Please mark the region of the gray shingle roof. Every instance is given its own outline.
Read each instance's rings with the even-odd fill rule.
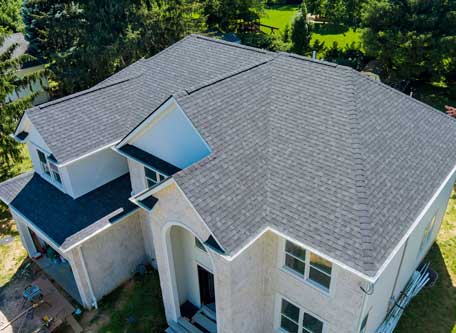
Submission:
[[[258,62],[268,57],[268,52],[257,50],[253,51],[242,47],[229,47],[225,44],[196,36],[189,36],[148,60],[141,60],[123,70],[91,89],[58,100],[43,104],[26,112],[59,163],[64,163],[96,149],[110,144],[122,138],[173,93],[188,87],[195,86],[238,69]]]
[[[232,255],[268,225],[287,235],[313,247],[370,276],[374,275],[449,173],[456,164],[456,122],[444,114],[382,84],[374,81],[346,67],[317,62],[286,54],[279,54],[271,61],[197,90],[175,96],[176,100],[211,147],[212,154],[198,163],[176,174],[174,178],[226,251]]]
[[[311,60],[287,54],[275,54],[192,35],[150,59],[137,62],[89,90],[26,112],[60,164],[125,136],[172,94],[212,149],[212,153],[205,159],[178,173],[174,177],[227,253],[233,254],[266,227],[270,226],[323,252],[370,276],[374,275],[456,163],[456,122],[445,115],[378,82],[373,81],[346,67]]]
[[[65,194],[33,172],[29,172],[0,184],[0,199],[17,210],[47,235],[58,245],[65,249],[82,239],[92,234],[100,228],[117,221],[121,217],[137,208],[129,199],[131,192],[131,187],[129,174],[120,177],[79,198],[74,199]]]

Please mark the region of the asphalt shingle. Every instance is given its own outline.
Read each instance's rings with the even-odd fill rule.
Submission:
[[[108,224],[115,223],[120,217],[125,215],[137,208],[129,199],[131,192],[131,187],[129,174],[120,177],[77,199],[71,198],[33,172],[29,172],[0,184],[0,198],[6,203],[18,211],[54,241],[58,245],[65,249],[95,232]]]

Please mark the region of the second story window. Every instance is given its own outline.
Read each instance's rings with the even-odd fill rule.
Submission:
[[[40,163],[40,166],[43,172],[48,175],[50,176],[50,172],[47,159],[45,154],[42,152],[38,150],[37,151]]]
[[[58,167],[53,163],[49,161],[45,154],[41,151],[37,149],[37,152],[41,169],[45,174],[49,176],[59,184],[62,184],[62,182]]]
[[[149,188],[163,181],[166,177],[160,173],[145,167],[145,176],[148,188]]]
[[[49,166],[49,168],[51,172],[53,179],[57,181],[60,185],[62,182],[59,172],[58,168],[54,163],[50,162],[48,162]]]
[[[284,267],[289,271],[295,274],[316,286],[327,292],[329,291],[331,282],[332,263],[325,259],[309,251],[290,241],[286,241],[285,246],[285,250]]]

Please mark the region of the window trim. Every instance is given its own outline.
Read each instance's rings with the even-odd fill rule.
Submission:
[[[148,167],[144,165],[144,176],[146,188],[150,188],[159,184],[165,181],[168,177],[162,173],[150,167]],[[156,179],[158,180],[153,186],[149,186],[149,179],[150,181],[154,181],[153,179],[148,177],[147,174],[146,169],[154,173],[155,173]]]
[[[282,300],[286,301],[299,309],[298,328],[298,333],[305,333],[303,323],[304,313],[308,314],[320,321],[323,325],[322,333],[326,333],[328,330],[328,322],[318,315],[313,312],[308,310],[306,307],[299,305],[299,303],[292,300],[291,299],[280,294],[276,294],[276,308],[274,317],[275,319],[275,331],[282,333],[289,333],[281,327],[282,309]],[[284,316],[293,322],[295,321],[285,315]]]
[[[310,254],[312,253],[320,257],[321,256],[307,248],[303,247],[296,243],[282,237],[279,248],[279,269],[284,272],[303,283],[317,290],[321,293],[326,296],[332,296],[335,289],[336,271],[335,267],[337,266],[333,262],[323,258],[331,263],[331,267],[330,284],[328,289],[314,281],[309,278],[310,266]],[[306,251],[306,256],[305,269],[304,276],[295,271],[291,268],[287,266],[285,260],[287,252],[285,250],[287,241],[288,241],[302,248]]]
[[[40,169],[40,174],[43,175],[55,185],[60,188],[63,189],[63,180],[61,175],[60,170],[57,164],[53,162],[49,161],[48,156],[40,149],[36,147],[35,147],[39,163],[41,168]],[[46,163],[41,160],[40,155],[41,153],[42,155],[46,161]],[[59,177],[60,181],[56,178],[55,173],[57,173],[58,177]],[[52,165],[53,167],[50,166]]]

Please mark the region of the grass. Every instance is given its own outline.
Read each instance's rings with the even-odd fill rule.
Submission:
[[[337,42],[339,47],[343,47],[347,44],[352,44],[353,42],[356,44],[362,45],[361,36],[363,32],[359,29],[355,30],[352,28],[346,28],[342,26],[338,25],[328,24],[315,24],[311,42],[313,42],[318,39],[320,42],[324,42],[326,47],[331,47],[335,41]]]
[[[452,193],[445,217],[439,234],[436,242],[427,256],[425,260],[431,261],[431,267],[438,272],[439,278],[435,286],[430,289],[424,289],[417,297],[413,299],[400,321],[396,333],[426,333],[430,332],[437,333],[456,333],[456,193]]]
[[[19,234],[6,206],[0,203],[0,239],[11,238],[12,240],[6,244],[0,245],[0,288],[6,284],[11,280],[27,257],[26,249],[23,248]]]
[[[359,29],[355,30],[338,25],[330,24],[318,24],[314,24],[314,29],[311,42],[313,42],[318,39],[320,42],[324,42],[326,47],[331,47],[335,41],[342,47],[353,42],[357,43],[361,43],[361,37],[362,31]],[[278,28],[282,33],[287,25],[290,27],[298,9],[298,5],[281,5],[279,6],[272,6],[265,9],[265,13],[261,19],[262,24],[273,26]],[[270,33],[270,29],[262,27],[262,31],[266,33]]]
[[[261,19],[261,24],[277,27],[280,31],[284,31],[286,24],[290,27],[294,17],[297,13],[298,5],[282,5],[278,6],[272,6],[265,9],[265,13]],[[263,31],[269,33],[270,29],[266,28],[262,28]]]
[[[8,210],[6,206],[1,203],[0,206],[0,239],[12,238],[12,241],[0,246],[0,287],[1,287],[8,283],[16,273],[26,258],[27,256],[26,250],[23,248],[19,234]],[[22,149],[23,155],[23,161],[15,166],[12,170],[13,174],[19,174],[29,170],[32,168],[32,164],[30,160],[28,151],[24,145]]]
[[[151,270],[146,276],[134,278],[123,285],[107,296],[101,301],[98,316],[108,315],[110,319],[108,323],[97,330],[100,333],[152,332],[161,333],[167,328],[158,274],[155,270]],[[92,320],[97,320],[97,317]]]

